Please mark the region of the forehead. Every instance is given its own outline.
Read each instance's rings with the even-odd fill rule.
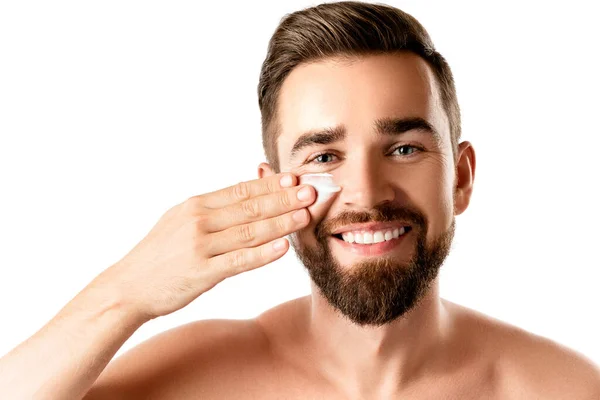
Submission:
[[[281,87],[278,104],[280,131],[278,146],[279,158],[283,164],[289,157],[289,152],[297,138],[307,131],[344,124],[348,131],[348,138],[359,132],[371,132],[373,121],[378,118],[389,117],[422,117],[435,127],[445,141],[448,136],[447,119],[440,102],[437,82],[430,67],[422,58],[411,52],[403,52],[395,54],[370,55],[348,61],[329,59],[297,66],[288,76]]]

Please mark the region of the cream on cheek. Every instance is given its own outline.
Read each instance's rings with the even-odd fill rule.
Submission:
[[[307,184],[313,186],[315,189],[317,194],[317,198],[314,203],[309,206],[308,210],[311,216],[311,223],[316,223],[323,219],[337,194],[343,189],[333,181],[333,175],[326,173],[308,173],[299,176],[299,184]]]
[[[337,192],[341,191],[341,187],[336,184],[333,179],[333,175],[326,173],[307,173],[309,174],[300,175],[299,180],[299,185],[306,184],[310,185],[314,187],[317,193],[317,198],[314,204],[321,204],[325,202]]]

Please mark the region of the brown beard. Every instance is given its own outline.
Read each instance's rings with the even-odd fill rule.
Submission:
[[[427,246],[427,220],[421,212],[413,208],[384,205],[376,208],[372,214],[346,211],[333,218],[321,221],[315,228],[317,243],[316,249],[306,246],[298,240],[297,234],[290,235],[291,242],[299,259],[307,269],[311,278],[329,304],[353,322],[361,326],[367,325],[380,326],[391,322],[404,315],[418,304],[436,278],[443,263],[449,253],[455,230],[455,218],[447,230],[434,239],[431,245]],[[333,257],[328,241],[331,237],[331,232],[338,227],[353,223],[376,222],[392,222],[401,221],[411,226],[410,234],[416,235],[416,247],[411,259],[405,263],[386,257],[362,261],[349,268],[342,268]]]

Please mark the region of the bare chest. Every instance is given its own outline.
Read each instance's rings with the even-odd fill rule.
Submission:
[[[426,399],[455,400],[484,399],[488,400],[499,399],[519,399],[519,396],[511,396],[509,391],[499,386],[496,378],[491,372],[484,369],[467,371],[451,375],[428,379],[408,385],[400,391],[390,390],[383,387],[367,392],[356,390],[356,382],[340,382],[333,384],[331,380],[314,371],[299,371],[277,363],[259,365],[252,363],[240,365],[230,365],[228,369],[218,366],[212,369],[203,369],[202,375],[191,373],[169,378],[169,382],[156,398],[185,400],[208,399],[259,399],[263,400],[296,399],[329,399],[333,400],[374,399],[409,399],[413,400]]]

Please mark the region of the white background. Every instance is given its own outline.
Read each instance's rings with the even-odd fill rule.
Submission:
[[[167,209],[189,197],[256,177],[257,166],[263,159],[256,88],[268,41],[282,15],[314,4],[305,1],[265,2],[68,1],[9,2],[0,2],[0,356],[34,333],[95,276],[125,255],[151,228]],[[441,272],[441,296],[564,344],[600,363],[598,234],[600,222],[598,96],[600,90],[598,48],[600,33],[591,2],[560,3],[389,1],[420,19],[453,69],[463,116],[464,139],[472,141],[478,155],[475,188],[470,208],[457,219],[457,232],[452,253]],[[226,280],[182,310],[147,323],[130,338],[117,355],[159,332],[197,319],[220,318],[250,318],[279,303],[309,293],[309,280],[292,251],[273,264]]]

